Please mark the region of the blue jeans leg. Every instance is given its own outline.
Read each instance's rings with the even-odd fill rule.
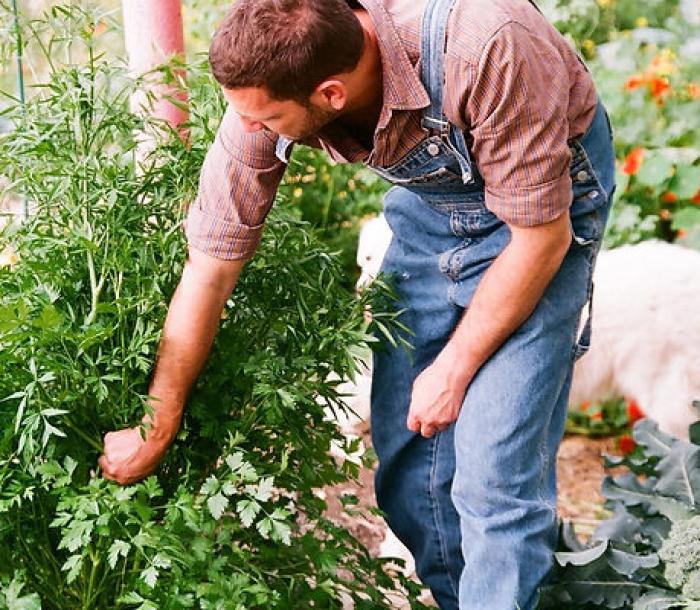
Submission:
[[[455,431],[456,465],[452,496],[460,518],[463,556],[465,561],[459,592],[459,610],[533,610],[537,601],[536,590],[551,568],[557,532],[555,460],[564,427],[573,360],[573,352],[581,309],[587,298],[593,252],[573,245],[562,266],[535,312],[480,370],[468,388]]]

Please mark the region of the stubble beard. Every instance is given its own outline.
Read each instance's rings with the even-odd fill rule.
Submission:
[[[339,117],[341,112],[333,110],[326,110],[309,106],[305,123],[299,131],[299,135],[292,139],[299,140],[304,140],[316,136],[330,123]]]

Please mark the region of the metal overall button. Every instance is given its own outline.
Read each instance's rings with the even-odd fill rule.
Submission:
[[[427,147],[427,151],[432,157],[437,156],[440,152],[440,148],[438,144],[434,143],[430,143]]]
[[[582,182],[588,179],[589,175],[587,171],[583,170],[580,170],[576,175],[576,180]]]

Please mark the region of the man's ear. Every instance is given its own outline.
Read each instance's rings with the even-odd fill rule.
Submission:
[[[321,82],[312,93],[310,97],[311,102],[317,105],[330,110],[340,111],[344,109],[347,103],[348,94],[346,84],[340,80],[336,79],[328,79]]]

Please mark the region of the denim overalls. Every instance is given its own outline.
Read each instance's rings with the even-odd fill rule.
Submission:
[[[390,348],[375,353],[372,395],[372,438],[379,460],[376,482],[377,499],[392,529],[415,556],[417,572],[443,610],[532,610],[537,604],[537,589],[551,568],[557,535],[555,467],[557,450],[564,430],[573,363],[587,348],[591,325],[578,332],[581,313],[592,296],[592,272],[614,189],[614,156],[611,133],[605,110],[600,103],[587,134],[569,143],[572,153],[572,244],[562,264],[533,314],[480,369],[468,388],[457,423],[428,440],[406,429],[413,380],[441,351],[469,303],[484,272],[509,243],[509,228],[484,206],[484,184],[468,150],[463,133],[448,123],[442,111],[443,57],[446,23],[454,0],[429,0],[422,25],[422,79],[432,103],[424,112],[423,124],[433,134],[391,168],[371,168],[395,185],[385,196],[385,215],[394,235],[381,269],[395,278],[404,320],[414,334],[408,338],[415,349]]]

